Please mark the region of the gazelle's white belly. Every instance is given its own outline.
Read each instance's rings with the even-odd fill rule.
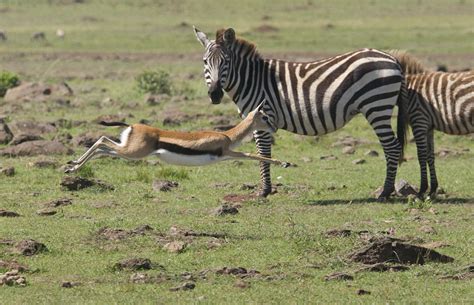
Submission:
[[[225,157],[221,157],[209,154],[195,155],[188,155],[171,152],[165,149],[159,149],[154,153],[163,161],[170,164],[188,166],[201,166],[211,164],[225,159]]]

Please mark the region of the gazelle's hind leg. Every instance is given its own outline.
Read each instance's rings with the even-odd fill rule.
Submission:
[[[97,155],[114,155],[121,156],[115,150],[120,146],[116,142],[104,136],[102,136],[99,140],[90,147],[79,159],[68,162],[68,163],[73,165],[65,170],[66,173],[70,173],[76,171],[80,168],[89,160],[93,157]]]
[[[231,150],[224,152],[224,155],[230,157],[229,159],[248,159],[260,161],[269,163],[279,165],[285,168],[289,167],[291,166],[296,167],[296,165],[288,162],[278,160],[278,159],[269,158],[256,155],[249,153],[230,151]]]

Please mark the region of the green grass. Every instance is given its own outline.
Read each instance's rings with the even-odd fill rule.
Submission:
[[[58,169],[33,169],[28,163],[44,157],[0,158],[0,167],[15,166],[16,176],[0,178],[0,209],[16,211],[23,216],[16,218],[0,218],[0,239],[20,240],[30,238],[45,243],[49,251],[30,258],[11,253],[9,245],[0,245],[0,260],[15,260],[28,265],[31,270],[25,273],[28,284],[25,288],[0,287],[0,304],[62,303],[79,304],[234,303],[238,304],[273,303],[370,303],[470,304],[474,298],[471,281],[440,280],[441,275],[455,273],[457,269],[473,262],[474,245],[472,170],[474,143],[471,137],[435,134],[435,148],[450,148],[463,154],[437,159],[439,182],[450,197],[431,201],[397,200],[383,204],[373,202],[371,193],[382,184],[385,170],[384,157],[365,157],[364,152],[370,149],[383,153],[365,119],[357,117],[343,129],[322,137],[301,137],[282,131],[278,132],[273,152],[276,158],[296,163],[300,167],[287,169],[272,167],[273,182],[282,184],[269,199],[244,202],[237,215],[220,217],[212,215],[227,193],[246,194],[251,191],[239,189],[243,183],[258,183],[259,167],[253,162],[226,162],[202,168],[189,168],[104,158],[91,161],[79,174],[108,182],[116,188],[112,192],[91,188],[76,192],[65,191],[59,186],[64,174]],[[262,53],[293,58],[312,58],[362,47],[410,49],[425,59],[441,60],[449,66],[465,67],[473,65],[472,1],[301,1],[293,3],[285,1],[224,1],[218,5],[212,1],[86,1],[82,3],[46,1],[1,1],[0,6],[0,28],[8,34],[8,42],[0,42],[0,69],[15,72],[24,80],[55,82],[66,80],[75,92],[70,107],[53,102],[10,104],[0,99],[0,116],[7,116],[7,121],[35,120],[45,122],[86,120],[88,124],[76,127],[68,124],[57,132],[76,136],[84,132],[97,130],[118,135],[119,129],[100,127],[90,122],[102,114],[123,114],[130,123],[146,118],[162,128],[163,112],[178,110],[190,114],[225,115],[238,122],[235,106],[227,100],[220,106],[212,106],[208,100],[202,74],[202,50],[190,28],[193,23],[208,34],[220,27],[231,26],[241,35],[257,43]],[[362,244],[358,237],[328,238],[323,233],[333,227],[374,232],[394,230],[395,237],[447,242],[450,246],[437,250],[456,259],[454,263],[413,266],[407,272],[359,273],[350,282],[325,282],[324,275],[339,271],[354,272],[359,266],[346,260],[346,255]],[[236,288],[233,276],[209,274],[208,279],[197,279],[195,290],[175,293],[168,290],[182,283],[177,277],[159,284],[134,284],[129,281],[131,271],[113,271],[113,264],[127,257],[145,257],[163,266],[169,276],[227,266],[253,269],[274,277],[272,281],[256,278],[248,279],[249,289]],[[194,238],[182,254],[171,254],[164,250],[155,235],[136,236],[120,241],[98,239],[97,232],[102,227],[132,229],[144,224],[152,226],[156,232],[167,233],[172,225],[201,232],[226,234],[219,247],[210,248],[211,237]],[[148,106],[136,88],[135,77],[146,69],[169,71],[177,95],[163,100],[158,106]],[[407,154],[410,160],[400,168],[398,177],[417,185],[420,179],[414,144],[409,144]],[[339,138],[347,135],[370,140],[369,144],[358,146],[354,155],[343,155],[341,149],[330,146]],[[55,216],[39,216],[35,213],[47,202],[63,197],[71,198],[74,204],[59,208]],[[155,192],[151,182],[161,179],[178,180],[179,187],[169,192]],[[187,130],[213,128],[204,116],[173,128]],[[63,164],[83,153],[84,149],[76,147],[74,156],[47,156]],[[30,42],[30,35],[37,31],[46,31],[48,43]],[[263,33],[254,30],[262,24],[274,25],[279,31]],[[71,289],[60,288],[61,281],[76,281],[82,284]],[[57,28],[65,29],[66,39],[60,40],[53,36]],[[238,150],[254,152],[254,143],[246,143]],[[437,232],[431,235],[420,230],[421,226],[432,226]],[[337,155],[337,160],[319,160],[320,155]],[[354,166],[351,161],[363,157],[368,163]],[[358,296],[356,292],[359,288],[370,291],[370,295]],[[156,275],[163,271],[156,269],[145,273]]]

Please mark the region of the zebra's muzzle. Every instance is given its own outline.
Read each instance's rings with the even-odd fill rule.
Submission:
[[[212,104],[219,104],[221,101],[224,94],[222,89],[220,88],[216,88],[212,90],[210,90],[209,89],[208,94],[211,100]]]

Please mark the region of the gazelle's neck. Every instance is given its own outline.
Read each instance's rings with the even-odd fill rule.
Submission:
[[[229,137],[231,141],[233,146],[239,145],[245,138],[247,136],[253,132],[252,121],[248,115],[243,121],[233,128],[224,132],[225,135]]]

